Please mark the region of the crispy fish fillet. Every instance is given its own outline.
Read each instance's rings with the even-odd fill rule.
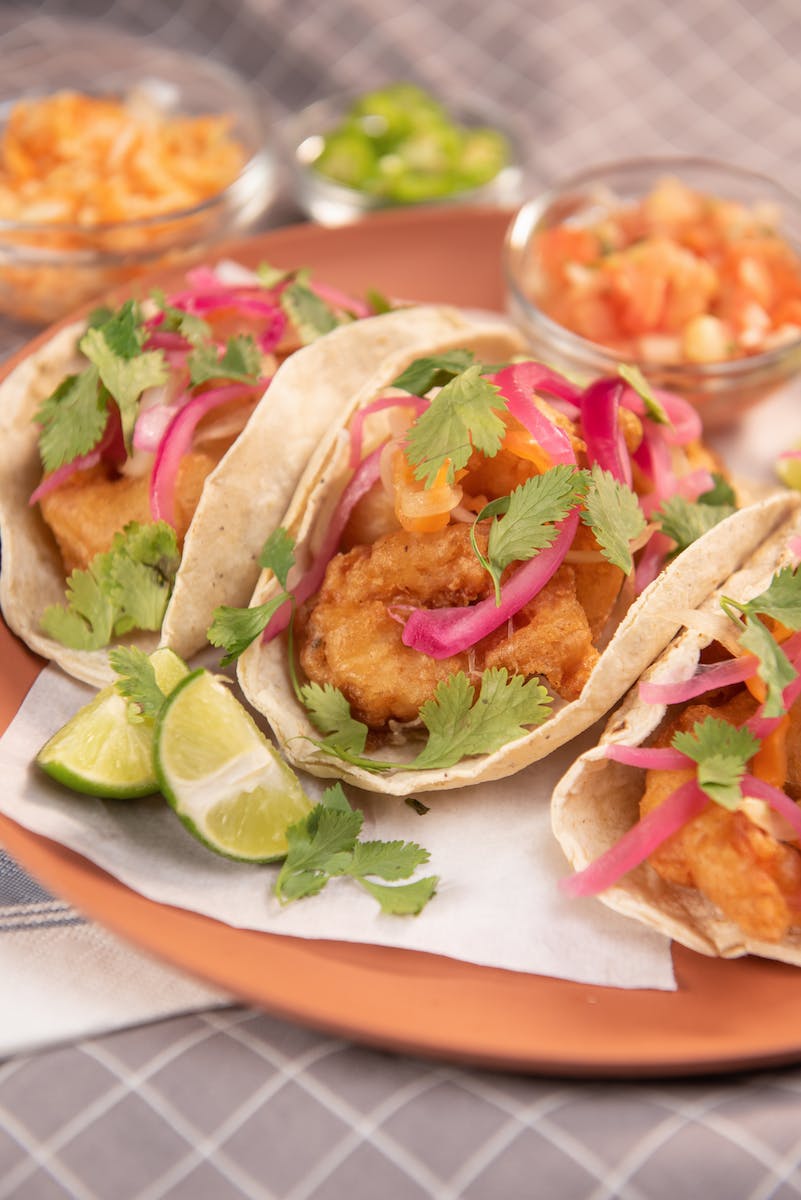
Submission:
[[[479,672],[490,666],[504,666],[520,675],[540,675],[566,700],[578,695],[597,658],[589,623],[576,595],[575,571],[563,566],[528,606],[511,622],[478,644],[472,651],[436,661],[402,644],[402,621],[412,608],[464,606],[488,596],[492,583],[473,552],[468,526],[459,524],[428,535],[398,531],[384,536],[371,546],[359,546],[330,560],[320,592],[302,616],[299,634],[300,663],[310,680],[337,687],[347,697],[355,717],[377,730],[385,727],[390,720],[409,721],[417,718],[421,704],[433,697],[437,684],[456,671]],[[486,543],[486,532],[479,530],[479,544]]]
[[[102,464],[72,475],[63,485],[40,500],[41,514],[55,536],[67,574],[74,569],[85,569],[96,554],[108,550],[115,534],[131,521],[146,523],[152,521],[149,499],[149,474],[138,476],[115,475]],[[217,464],[227,447],[219,444],[207,444],[202,451],[191,451],[182,459],[176,479],[175,500],[176,531],[181,544],[197,506],[205,479]]]
[[[666,881],[699,890],[748,935],[769,941],[780,941],[801,916],[801,853],[797,847],[777,839],[739,811],[732,812],[711,801],[703,812],[662,845],[648,861]],[[756,701],[743,689],[733,698],[716,707],[701,703],[690,705],[660,735],[659,744],[668,744],[676,730],[691,730],[694,723],[712,715],[740,725],[755,711]],[[694,773],[688,770],[671,771],[648,771],[640,809],[642,816],[653,809]],[[799,753],[797,736],[791,754],[797,761]]]

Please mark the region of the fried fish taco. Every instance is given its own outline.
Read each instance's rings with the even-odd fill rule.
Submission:
[[[771,520],[766,510],[737,509],[737,498],[702,442],[696,412],[672,396],[655,397],[633,372],[580,388],[542,365],[510,354],[511,347],[467,345],[414,362],[398,361],[384,388],[354,410],[311,462],[277,538],[264,548],[265,571],[247,613],[218,612],[209,638],[232,658],[241,653],[238,678],[249,701],[268,718],[287,756],[298,766],[322,776],[340,776],[367,789],[398,794],[458,786],[512,774],[569,740],[606,713],[675,634],[680,610],[701,601],[760,540]]]
[[[682,615],[683,629],[613,715],[599,745],[581,755],[554,791],[552,810],[553,830],[575,872],[561,883],[569,895],[590,895],[706,955],[735,957],[750,953],[801,965],[801,572],[801,514],[799,498],[788,493],[765,503],[781,520],[759,550],[695,611]]]
[[[379,364],[403,346],[421,347],[469,324],[456,310],[434,307],[407,308],[374,316],[369,306],[310,280],[305,272],[250,271],[232,263],[190,273],[182,290],[140,304],[132,301],[61,330],[17,366],[0,386],[0,527],[2,534],[0,601],[7,623],[29,646],[79,678],[99,685],[110,678],[106,647],[120,636],[149,650],[164,641],[186,658],[201,648],[216,604],[246,604],[259,573],[257,558],[263,540],[281,518],[316,443]]]

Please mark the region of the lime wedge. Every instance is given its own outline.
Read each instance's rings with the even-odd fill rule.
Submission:
[[[154,761],[162,793],[189,831],[209,848],[228,857],[251,862],[269,862],[286,855],[286,828],[308,814],[312,806],[293,771],[286,765],[223,680],[202,669],[191,674],[177,686],[156,720]]]
[[[119,694],[115,685],[110,684],[99,692],[95,698],[77,712],[45,745],[37,756],[36,763],[50,776],[74,791],[106,798],[133,798],[149,795],[159,790],[153,762],[154,720],[144,717],[135,723],[129,720],[129,702]],[[167,694],[189,672],[186,664],[169,648],[160,648],[150,656],[159,687]]]

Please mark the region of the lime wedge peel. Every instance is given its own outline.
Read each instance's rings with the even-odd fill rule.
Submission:
[[[150,795],[158,791],[159,786],[153,763],[154,720],[145,718],[132,723],[128,717],[128,703],[112,684],[103,689],[74,715],[45,745],[35,759],[39,767],[58,782],[80,793],[104,798],[129,799]],[[167,694],[188,672],[188,667],[173,651],[163,648],[154,652],[151,658],[159,686]]]
[[[171,693],[155,724],[154,762],[161,792],[189,831],[209,848],[228,857],[253,863],[274,861],[285,856],[287,849],[285,829],[305,816],[313,807],[294,772],[285,764],[224,680],[202,669],[189,674]]]

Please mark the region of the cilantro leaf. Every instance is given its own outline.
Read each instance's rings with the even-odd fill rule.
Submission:
[[[278,527],[267,539],[263,546],[258,560],[261,567],[271,570],[282,587],[286,590],[289,572],[295,562],[294,550],[295,546],[295,540],[284,527]]]
[[[660,524],[662,532],[677,543],[672,555],[680,553],[709,530],[733,513],[735,508],[727,504],[712,504],[704,502],[692,502],[679,495],[668,497],[654,516]]]
[[[167,302],[163,292],[155,289],[151,291],[151,296],[162,314],[162,319],[159,329],[166,332],[174,332],[185,338],[191,345],[197,345],[212,339],[212,333],[211,326],[199,315],[171,305]]]
[[[111,312],[107,320],[98,328],[102,329],[104,341],[113,355],[125,359],[133,359],[139,354],[144,338],[141,313],[138,306],[134,300],[127,300],[117,312]]]
[[[501,445],[506,428],[500,414],[507,407],[498,387],[482,377],[480,365],[472,365],[448,382],[409,430],[405,451],[417,479],[425,481],[425,487],[431,487],[441,468],[446,467],[448,482],[453,483],[456,471],[466,465],[474,447],[487,457],[496,455]]]
[[[740,643],[744,648],[758,657],[758,673],[766,686],[766,695],[763,712],[766,717],[782,716],[785,711],[783,696],[784,689],[795,679],[797,673],[774,637],[758,617],[746,621],[746,629],[740,636]]]
[[[618,566],[626,576],[633,570],[631,543],[646,529],[646,521],[635,493],[595,463],[589,472],[590,484],[585,497],[581,521],[592,529],[604,557],[611,563]]]
[[[362,877],[358,878],[359,885],[377,900],[383,912],[390,915],[418,915],[435,893],[440,879],[436,876],[427,876],[409,884],[390,886],[378,884]]]
[[[275,893],[283,902],[315,894],[322,890],[331,875],[341,874],[349,861],[363,822],[363,813],[351,808],[340,783],[326,790],[320,803],[305,817],[288,828],[286,832],[288,851],[275,884]]]
[[[95,366],[91,365],[83,371],[66,377],[41,404],[33,418],[42,428],[39,440],[39,451],[44,470],[48,473],[90,452],[102,438],[108,421],[108,405],[106,396],[99,387],[99,374]]]
[[[53,605],[45,608],[40,624],[46,633],[70,648],[89,650],[107,645],[113,636],[128,632],[133,628],[156,630],[160,628],[180,559],[175,531],[164,522],[144,525],[132,521],[115,536],[108,551],[95,556],[86,570],[74,570],[67,579],[67,606]]]
[[[342,786],[338,783],[327,789],[320,803],[305,817],[287,829],[288,852],[275,884],[275,893],[282,903],[319,893],[333,877],[349,876],[377,900],[384,912],[399,915],[416,915],[433,895],[438,881],[436,877],[428,877],[400,887],[374,883],[370,875],[386,881],[410,878],[417,867],[428,860],[429,853],[415,843],[398,841],[358,841],[363,822],[363,814],[349,805]]]
[[[131,646],[116,646],[109,651],[109,663],[119,677],[115,684],[119,693],[137,707],[142,717],[154,720],[163,706],[165,695],[157,683],[154,666],[147,655],[138,648]]]
[[[430,853],[415,842],[389,841],[372,841],[358,842],[354,848],[350,871],[353,875],[375,875],[386,881],[390,881],[409,878],[419,866],[430,860]]]
[[[343,693],[328,683],[321,685],[313,682],[301,686],[301,697],[312,722],[318,730],[326,736],[322,745],[327,748],[335,748],[348,754],[362,755],[364,749],[368,732],[367,726],[357,721],[352,717],[349,705]]]
[[[420,716],[429,733],[427,745],[410,765],[411,769],[442,769],[454,765],[464,757],[493,752],[510,741],[525,734],[527,726],[540,725],[550,714],[551,698],[536,678],[526,680],[521,676],[509,676],[505,668],[486,670],[482,676],[479,694],[474,704],[475,690],[464,672],[459,672],[438,684],[434,698],[421,707]]]
[[[761,593],[745,603],[739,603],[727,597],[722,600],[724,607],[728,606],[736,608],[746,615],[764,614],[772,618],[784,626],[795,631],[801,629],[801,574],[797,567],[786,566],[774,574],[768,587]]]
[[[466,349],[456,349],[447,353],[419,358],[415,360],[392,382],[391,386],[404,390],[414,395],[423,396],[434,387],[442,387],[469,367],[474,361],[474,353]]]
[[[66,580],[66,605],[51,605],[45,608],[40,621],[42,630],[50,637],[71,649],[89,650],[98,649],[108,644],[113,635],[115,612],[110,598],[102,586],[97,576],[91,568],[87,570],[74,569]]]
[[[307,285],[295,280],[283,289],[280,295],[281,306],[296,330],[302,342],[308,344],[337,327],[341,322],[334,310]]]
[[[261,286],[268,290],[272,290],[287,281],[293,278],[296,273],[293,269],[287,270],[275,267],[265,261],[258,265],[256,273],[259,279]]]
[[[248,384],[256,384],[260,378],[262,367],[261,353],[251,335],[238,335],[229,339],[222,355],[218,355],[218,351],[215,345],[209,343],[197,345],[188,358],[191,386],[221,379],[242,382]]]
[[[759,663],[758,672],[767,688],[764,710],[766,716],[780,716],[784,711],[783,691],[797,674],[778,642],[760,616],[771,618],[787,629],[796,631],[801,629],[801,575],[796,567],[786,566],[775,573],[766,590],[744,603],[727,596],[721,596],[721,608],[736,622],[740,613],[745,619],[745,630],[739,635],[742,646],[756,655]]]
[[[206,634],[209,644],[227,651],[221,661],[221,665],[228,665],[241,655],[263,632],[278,609],[289,600],[285,592],[281,592],[266,603],[250,607],[240,608],[225,605],[215,608],[212,623]]]
[[[736,727],[722,719],[710,716],[694,724],[692,733],[679,732],[674,735],[671,743],[673,747],[689,756],[697,765],[699,786],[712,800],[730,810],[736,809],[741,798],[740,785],[748,761],[759,749],[760,742],[748,729]]]
[[[168,367],[162,350],[141,351],[141,336],[136,329],[133,309],[126,305],[124,310],[100,328],[90,328],[84,335],[79,344],[81,352],[96,366],[101,381],[119,408],[125,445],[130,450],[138,409],[138,402],[143,390],[164,384],[168,377]]]
[[[713,485],[711,489],[698,496],[698,503],[716,506],[725,506],[735,509],[737,505],[736,493],[725,477],[717,473],[712,473]]]
[[[373,314],[378,315],[393,311],[394,306],[391,300],[383,294],[374,289],[368,289],[365,297]]]
[[[636,365],[625,364],[618,367],[618,373],[640,397],[644,402],[646,413],[655,423],[663,425],[670,425],[671,421],[662,404],[654,394],[650,385],[640,369]]]
[[[513,562],[529,560],[540,550],[552,544],[558,533],[557,523],[565,518],[580,499],[584,491],[584,480],[573,466],[561,464],[544,473],[528,478],[508,496],[492,502],[479,513],[471,531],[473,548],[494,582],[496,603],[500,603],[500,579],[505,568]],[[478,523],[501,512],[503,519],[493,519],[489,532],[486,558],[479,552],[475,539],[475,529]]]

